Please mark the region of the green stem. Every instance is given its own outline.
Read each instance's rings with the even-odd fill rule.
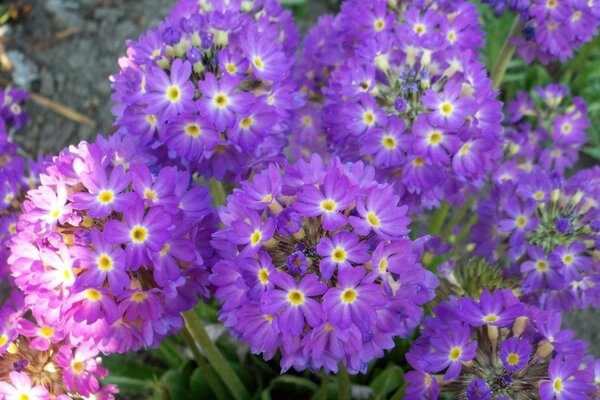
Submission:
[[[219,379],[211,369],[207,363],[204,357],[199,350],[193,338],[186,328],[182,332],[183,338],[190,349],[201,371],[216,397],[218,400],[226,400],[230,398],[227,394],[222,384]]]
[[[226,205],[226,192],[221,182],[212,177],[209,184],[212,196],[213,196],[213,201],[215,206]]]
[[[446,202],[442,202],[441,208],[438,209],[433,216],[429,231],[430,234],[434,235],[438,235],[448,214],[449,210],[449,206]]]
[[[321,379],[321,383],[318,396],[313,400],[327,400],[328,398],[328,391],[330,378],[328,374],[324,374]]]
[[[340,364],[338,375],[339,394],[338,397],[339,400],[351,400],[351,385],[349,376],[347,371],[344,365]]]
[[[455,212],[446,225],[442,234],[442,235],[447,241],[450,236],[453,228],[463,220],[470,209],[472,205],[473,199],[470,197],[468,197],[462,207]]]
[[[186,324],[186,328],[196,344],[202,349],[206,357],[211,365],[220,377],[236,400],[244,400],[250,398],[249,394],[240,379],[235,373],[227,361],[222,355],[210,338],[200,320],[193,309],[183,313],[182,314]]]
[[[502,47],[493,67],[491,75],[494,89],[498,89],[503,79],[509,63],[513,56],[516,49],[515,45],[511,43],[513,38],[517,36],[521,30],[523,26],[519,15],[517,15],[510,31]]]

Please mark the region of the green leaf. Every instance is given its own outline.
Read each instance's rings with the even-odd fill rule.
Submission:
[[[308,2],[306,1],[308,0],[279,0],[280,3],[285,7],[294,7],[298,6],[303,5]]]
[[[192,374],[190,378],[189,386],[190,394],[193,399],[208,398],[215,398],[214,394],[203,374],[201,370],[198,367]]]
[[[261,397],[262,400],[269,400],[282,398],[282,393],[290,395],[294,392],[295,397],[290,396],[287,398],[293,398],[304,399],[309,398],[312,394],[316,393],[319,388],[317,384],[308,379],[291,375],[282,375],[272,380],[268,387],[262,392]],[[282,386],[286,389],[284,392],[277,392],[275,396],[272,397],[272,393]],[[294,385],[294,389],[288,388]]]
[[[390,365],[373,380],[370,384],[370,386],[373,390],[377,398],[384,398],[394,391],[398,389],[403,383],[404,371],[399,367],[395,365]]]
[[[193,400],[196,399],[192,397],[188,386],[190,379],[190,375],[180,371],[171,370],[163,375],[162,381],[167,389],[169,396],[170,400]]]
[[[117,385],[122,393],[127,393],[136,395],[152,393],[156,388],[156,381],[164,374],[165,370],[159,367],[151,366],[135,360],[141,356],[135,353],[131,353],[127,355],[114,354],[106,357],[103,361],[103,366],[109,370],[109,375],[102,382],[106,384],[113,384]]]

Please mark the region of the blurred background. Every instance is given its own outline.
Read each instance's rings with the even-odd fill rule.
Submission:
[[[118,71],[118,58],[124,54],[126,38],[135,39],[148,28],[157,26],[175,0],[0,0],[0,86],[12,85],[24,87],[33,94],[26,108],[30,116],[28,128],[18,139],[29,154],[55,153],[65,146],[83,139],[92,140],[98,133],[109,134],[112,130],[110,75]],[[503,99],[512,98],[518,90],[526,90],[555,81],[568,85],[574,94],[582,96],[589,106],[592,127],[588,133],[590,141],[581,162],[587,166],[597,164],[600,159],[600,60],[600,39],[596,40],[581,48],[576,57],[566,64],[536,65],[527,66],[520,58],[512,61],[503,84]],[[482,53],[482,59],[488,66],[492,64],[510,28],[513,16],[496,17],[485,6],[481,6],[482,16],[487,32],[487,43]],[[282,0],[285,6],[293,9],[301,30],[306,31],[323,13],[334,12],[339,5],[339,0]],[[591,352],[600,357],[600,312],[584,311],[565,316],[566,324],[577,330],[580,337],[590,342]]]

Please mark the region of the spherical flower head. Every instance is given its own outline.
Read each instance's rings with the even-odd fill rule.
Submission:
[[[114,91],[113,98],[118,104],[113,108],[119,128],[118,135],[133,139],[138,148],[152,155],[155,167],[174,165],[202,175],[208,179],[214,177],[220,180],[237,181],[266,166],[268,162],[281,160],[289,126],[289,111],[296,106],[293,100],[295,86],[291,78],[291,66],[298,36],[289,11],[284,11],[276,0],[256,2],[222,2],[209,8],[186,0],[181,0],[174,6],[169,15],[159,26],[143,35],[137,42],[128,41],[128,56],[120,61],[122,71],[112,77]]]
[[[585,101],[579,97],[570,97],[568,88],[554,83],[543,88],[539,87],[530,95],[522,91],[507,106],[508,119],[505,151],[507,160],[516,162],[527,169],[527,165],[536,164],[540,165],[545,169],[557,172],[561,175],[568,169],[574,166],[578,158],[579,151],[587,141],[586,131],[590,125],[587,107]]]
[[[211,200],[207,188],[190,186],[190,174],[169,166],[152,173],[143,163],[125,163],[120,155],[121,148],[109,142],[90,144],[83,142],[61,152],[49,165],[41,177],[42,185],[28,193],[11,246],[12,253],[9,260],[16,285],[22,290],[35,316],[47,313],[56,317],[47,321],[39,328],[51,332],[69,332],[75,342],[89,342],[104,353],[123,352],[145,346],[156,346],[165,335],[177,331],[182,325],[181,313],[196,304],[198,294],[207,295],[208,273],[204,263],[210,260],[212,252],[204,238],[211,233],[215,223],[210,207]],[[32,346],[41,350],[59,340],[59,335],[53,340],[42,337],[32,341]],[[31,326],[23,334],[33,337],[37,327]]]
[[[439,393],[476,399],[490,399],[567,398],[576,392],[585,399],[593,390],[591,372],[584,370],[585,365],[584,353],[585,343],[573,339],[572,333],[560,330],[560,313],[553,311],[545,312],[520,302],[508,289],[491,293],[483,291],[481,305],[484,296],[495,301],[502,308],[518,307],[519,311],[498,325],[491,321],[481,325],[463,311],[466,303],[478,304],[476,299],[452,297],[438,305],[433,312],[434,317],[426,317],[421,335],[413,344],[406,357],[413,369],[406,393],[416,399],[438,390]],[[437,381],[434,387],[427,378],[429,374],[445,372],[444,376]],[[463,360],[457,364],[452,361]]]
[[[583,170],[569,179],[562,178],[556,173],[551,174],[536,166],[530,172],[523,171],[512,181],[497,184],[491,198],[481,203],[478,212],[480,218],[474,229],[475,235],[485,231],[485,236],[474,237],[476,254],[487,257],[492,263],[510,263],[514,268],[505,271],[506,278],[511,278],[528,303],[547,309],[554,308],[566,310],[597,305],[598,288],[597,283],[600,279],[600,272],[597,253],[598,231],[594,227],[598,218],[597,185],[599,177],[597,168]]]
[[[361,164],[343,164],[337,159],[326,164],[316,155],[311,160],[288,164],[281,169],[275,165],[255,176],[253,182],[243,182],[228,199],[227,205],[218,211],[224,227],[214,234],[213,244],[221,258],[212,269],[211,282],[216,287],[215,295],[222,303],[220,318],[236,336],[249,343],[253,352],[270,359],[279,350],[282,355],[281,367],[285,372],[288,368],[336,371],[341,361],[352,374],[364,371],[368,362],[383,355],[383,351],[393,346],[393,337],[406,337],[419,322],[422,312],[418,307],[432,298],[438,280],[418,263],[424,246],[409,239],[407,207],[403,206],[390,186],[373,182],[373,170]]]
[[[316,82],[306,82],[307,101],[322,102],[322,122],[329,150],[344,161],[367,160],[376,167],[377,179],[395,183],[403,202],[415,210],[441,207],[441,202],[461,203],[467,191],[482,187],[488,174],[498,165],[501,158],[502,129],[500,123],[502,119],[501,105],[482,64],[477,61],[477,48],[482,38],[475,7],[465,2],[413,2],[393,4],[382,1],[352,1],[345,2],[339,15],[341,30],[330,40],[345,51],[337,51],[339,58],[324,82],[314,66],[309,72]]]

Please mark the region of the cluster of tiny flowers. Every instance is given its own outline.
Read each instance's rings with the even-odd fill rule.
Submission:
[[[283,10],[277,0],[251,1],[209,1],[181,0],[175,5],[170,14],[157,28],[149,31],[136,41],[129,41],[127,57],[120,59],[121,71],[112,77],[114,92],[112,98],[117,104],[113,109],[119,129],[118,134],[135,141],[138,147],[153,155],[158,165],[177,165],[208,178],[214,177],[220,180],[236,181],[249,175],[253,168],[282,158],[285,145],[290,111],[294,106],[294,85],[290,78],[292,62],[299,34],[294,26],[291,13]]]
[[[36,162],[31,160],[26,161],[19,153],[17,144],[13,142],[14,135],[23,127],[27,120],[27,115],[22,109],[22,101],[27,99],[28,93],[20,89],[8,89],[0,91],[0,131],[0,279],[6,277],[9,272],[7,261],[11,238],[16,232],[17,218],[20,211],[20,202],[23,197],[24,191],[37,185],[43,162],[41,158]]]
[[[327,47],[347,47],[331,54],[343,54],[344,62],[330,74],[320,92],[324,102],[322,118],[329,152],[347,161],[365,160],[376,168],[378,179],[396,182],[403,202],[413,207],[439,207],[442,200],[459,203],[469,189],[481,187],[487,175],[501,158],[502,128],[500,123],[502,119],[501,105],[482,64],[477,61],[477,47],[484,43],[476,7],[468,2],[411,2],[399,4],[382,0],[350,0],[343,4],[336,26],[343,28],[331,44],[323,44]],[[319,71],[305,70],[301,90],[311,99],[314,86],[318,91]],[[315,125],[309,115],[299,117],[300,122]],[[314,46],[308,46],[309,53],[320,53]]]
[[[561,317],[557,311],[541,311],[523,304],[508,289],[491,293],[484,290],[478,302],[468,298],[457,299],[453,297],[434,308],[434,316],[426,317],[420,338],[415,341],[406,356],[408,361],[415,370],[405,374],[408,385],[405,399],[437,399],[447,394],[456,399],[481,400],[524,400],[528,399],[557,400],[582,400],[590,398],[597,390],[593,382],[598,363],[584,355],[586,343],[574,339],[572,331],[560,329]]]
[[[118,391],[114,385],[100,386],[99,381],[107,375],[107,370],[102,367],[98,351],[91,342],[73,342],[67,333],[57,332],[50,322],[56,315],[25,317],[27,308],[21,294],[15,290],[5,301],[0,310],[0,398],[10,400],[69,400],[75,398],[81,398],[103,400],[112,400]]]
[[[581,171],[569,179],[563,179],[536,166],[529,172],[517,169],[514,176],[493,188],[490,198],[480,201],[477,210],[479,222],[472,228],[476,254],[511,266],[506,273],[518,276],[521,282],[520,291],[523,297],[544,308],[569,309],[600,305],[600,261],[598,257],[600,246],[600,210],[597,200],[600,196],[600,168],[595,168]]]
[[[220,318],[238,338],[249,343],[252,351],[269,359],[280,349],[282,356],[281,365],[284,372],[287,368],[336,371],[340,362],[352,373],[365,372],[368,363],[394,346],[394,336],[407,337],[420,321],[422,314],[420,306],[433,298],[438,281],[435,275],[423,268],[419,263],[427,237],[412,241],[407,237],[410,219],[406,215],[407,207],[400,204],[392,186],[374,182],[374,170],[360,163],[343,165],[336,159],[326,164],[316,155],[308,161],[301,160],[293,165],[286,165],[283,172],[273,164],[251,182],[242,182],[219,212],[224,227],[215,233],[213,243],[221,258],[212,269],[211,282],[216,288],[215,295],[222,303]]]
[[[153,174],[144,164],[134,162],[112,141],[99,138],[96,144],[81,143],[64,150],[50,162],[41,178],[41,186],[28,192],[12,243],[9,261],[16,285],[24,294],[26,307],[31,309],[39,329],[32,327],[30,337],[55,343],[67,338],[70,344],[90,343],[90,351],[108,353],[139,349],[143,346],[156,346],[168,334],[177,332],[183,325],[180,313],[196,305],[198,293],[207,297],[208,273],[205,264],[213,253],[208,244],[216,220],[210,208],[211,199],[206,188],[198,186],[190,187],[190,174],[168,166]]]
[[[594,0],[585,1],[577,0],[484,0],[499,14],[509,10],[519,13],[521,22],[519,35],[513,39],[513,43],[518,46],[516,51],[529,63],[536,59],[545,64],[555,60],[560,60],[564,62],[571,57],[577,48],[591,40],[595,34],[600,21],[600,1]]]
[[[557,172],[562,175],[565,169],[573,167],[577,161],[580,150],[587,140],[586,131],[590,124],[588,117],[588,111],[585,101],[579,97],[569,98],[569,89],[556,83],[543,88],[539,87],[534,90],[535,96],[529,96],[523,92],[518,93],[517,97],[507,105],[506,142],[506,163],[495,173],[494,180],[500,182],[511,178],[517,168],[530,170],[533,165],[538,165],[547,170]]]

